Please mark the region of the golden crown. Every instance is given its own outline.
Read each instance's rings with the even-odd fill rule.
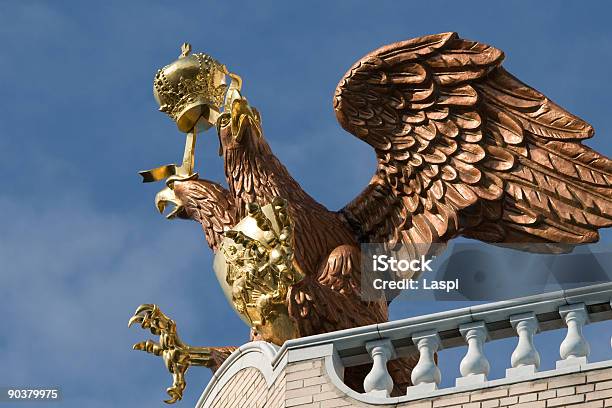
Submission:
[[[159,110],[166,113],[176,122],[179,129],[184,132],[188,132],[200,124],[199,118],[203,117],[208,120],[220,112],[225,96],[228,87],[225,80],[228,71],[226,67],[208,55],[200,53],[190,54],[191,46],[185,42],[182,48],[182,53],[178,60],[158,70],[154,80],[154,96],[160,106]]]

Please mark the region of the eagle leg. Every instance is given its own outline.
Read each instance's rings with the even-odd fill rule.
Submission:
[[[182,399],[183,393],[186,386],[185,375],[190,366],[204,366],[216,371],[225,360],[237,347],[204,347],[190,346],[183,343],[177,332],[176,323],[162,312],[156,304],[143,304],[137,308],[136,312],[128,322],[128,326],[139,323],[143,329],[149,329],[152,334],[159,335],[159,342],[148,340],[134,344],[133,349],[142,351],[162,357],[168,371],[172,374],[173,380],[172,386],[166,390],[170,398],[164,402],[170,404]]]

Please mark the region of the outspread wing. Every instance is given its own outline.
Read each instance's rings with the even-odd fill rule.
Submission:
[[[612,218],[612,164],[609,159],[583,145],[581,141],[594,135],[591,126],[552,102],[544,95],[521,82],[502,68],[503,52],[490,46],[459,38],[456,33],[445,33],[413,39],[383,47],[364,57],[351,68],[337,86],[334,101],[335,112],[342,127],[375,148],[378,161],[376,173],[365,190],[342,210],[348,221],[365,242],[420,244],[443,242],[460,235],[495,243],[523,243],[530,242],[576,244],[597,241],[599,228],[611,226]]]

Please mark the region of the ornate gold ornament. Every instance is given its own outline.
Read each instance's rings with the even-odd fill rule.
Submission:
[[[287,201],[277,197],[270,205],[262,207],[255,203],[248,204],[248,215],[232,229],[225,233],[226,238],[216,253],[214,267],[219,281],[224,281],[228,284],[223,289],[235,309],[249,326],[262,337],[280,344],[296,336],[296,327],[288,315],[286,300],[290,286],[299,282],[303,277],[303,273],[296,268],[293,262],[293,227],[287,212]]]
[[[169,115],[176,123],[178,128],[183,132],[189,132],[197,125],[199,129],[205,130],[215,123],[223,104],[226,92],[228,87],[225,78],[228,72],[226,67],[208,55],[200,53],[190,54],[191,46],[186,42],[182,48],[182,53],[179,59],[159,70],[155,76],[153,88],[155,98],[160,106],[159,110]]]

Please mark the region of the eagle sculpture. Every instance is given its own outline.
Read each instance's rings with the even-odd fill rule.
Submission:
[[[274,154],[262,133],[259,113],[234,89],[235,97],[216,121],[227,186],[195,176],[169,178],[167,190],[156,198],[160,210],[173,202],[172,216],[200,222],[209,246],[216,252],[242,218],[280,199],[292,223],[292,262],[301,277],[289,286],[283,301],[295,329],[294,338],[388,321],[388,299],[365,301],[361,295],[361,243],[383,243],[389,247],[441,244],[460,236],[495,244],[548,244],[551,251],[599,240],[598,229],[612,224],[612,162],[581,142],[593,136],[593,128],[502,68],[503,52],[489,45],[464,39],[451,32],[420,37],[388,45],[369,53],[352,66],[337,85],[332,104],[341,127],[373,147],[378,162],[373,177],[361,193],[338,211],[329,210],[306,193]],[[234,348],[182,348],[173,322],[153,305],[143,305],[131,321],[167,338],[159,343],[148,341],[134,347],[163,356],[175,377],[169,402],[180,399],[185,384],[182,375],[190,364],[217,368]],[[389,363],[397,393],[405,393],[416,358],[407,357]],[[355,367],[345,373],[347,383],[358,390],[367,369]],[[253,329],[252,339],[270,340]]]

